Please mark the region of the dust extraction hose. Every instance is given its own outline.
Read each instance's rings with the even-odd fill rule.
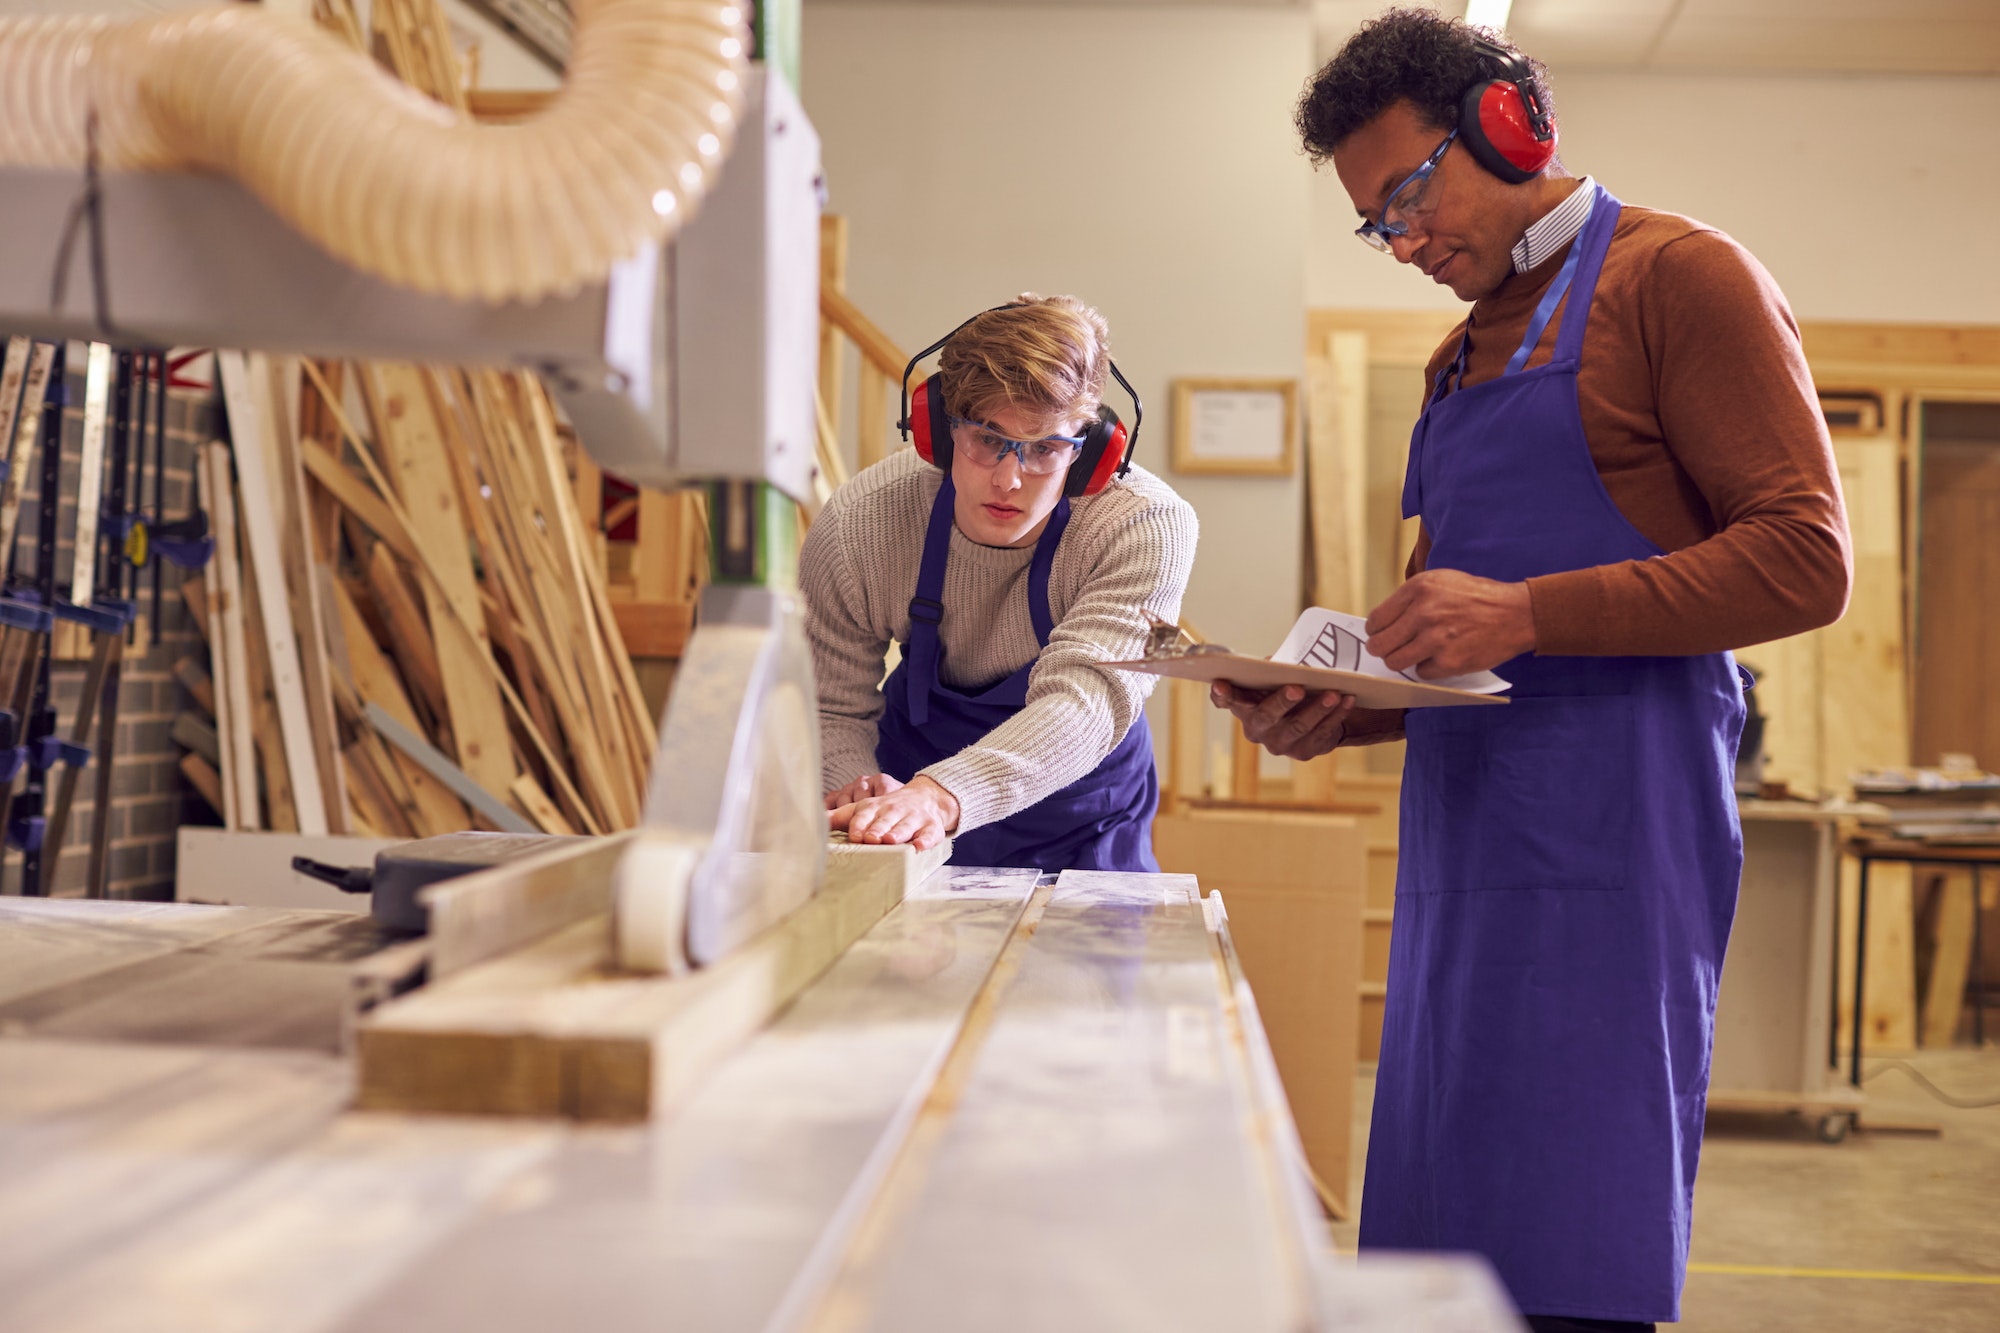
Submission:
[[[577,0],[575,33],[565,86],[540,116],[515,124],[477,125],[419,94],[308,22],[243,4],[124,21],[89,16],[0,19],[0,164],[75,168],[86,164],[91,134],[104,171],[210,170],[233,177],[300,232],[354,267],[415,290],[495,303],[563,294],[604,277],[613,265],[670,236],[692,215],[727,155],[738,121],[747,56],[743,7],[732,0]]]

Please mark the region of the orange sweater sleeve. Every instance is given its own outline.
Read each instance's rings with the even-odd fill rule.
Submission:
[[[1853,567],[1833,452],[1793,318],[1774,280],[1741,246],[1720,233],[1702,229],[1661,247],[1640,293],[1640,323],[1662,439],[1712,519],[1713,536],[1656,557],[1530,579],[1539,653],[1551,655],[1691,655],[1732,649],[1799,633],[1835,621],[1845,608]]]

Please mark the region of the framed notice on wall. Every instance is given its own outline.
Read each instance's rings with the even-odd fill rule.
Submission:
[[[1172,384],[1172,466],[1177,472],[1199,474],[1282,476],[1293,474],[1296,458],[1297,416],[1297,385],[1291,378],[1178,378]]]

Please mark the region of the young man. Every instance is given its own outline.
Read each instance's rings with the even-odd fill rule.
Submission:
[[[1106,322],[1075,298],[1026,296],[967,322],[944,342],[939,371],[917,392],[909,413],[916,446],[863,471],[836,492],[810,530],[800,564],[818,687],[825,786],[831,824],[857,842],[933,845],[951,835],[959,864],[1157,871],[1149,843],[1158,790],[1143,704],[1154,680],[1101,665],[1142,653],[1149,613],[1177,617],[1198,536],[1193,510],[1145,468],[1128,467],[1125,431],[1102,401],[1110,363]],[[890,641],[903,645],[903,662],[882,682]]]
[[[1296,123],[1315,161],[1330,160],[1360,215],[1360,239],[1473,303],[1469,318],[1434,354],[1411,448],[1402,508],[1423,522],[1408,581],[1370,614],[1371,649],[1428,677],[1495,668],[1513,684],[1506,708],[1367,713],[1342,696],[1283,691],[1257,702],[1223,685],[1214,694],[1269,749],[1294,757],[1407,736],[1395,926],[1361,1229],[1364,1247],[1481,1251],[1492,1260],[1535,1330],[1642,1329],[1677,1318],[1704,1111],[1716,991],[1738,886],[1742,850],[1730,775],[1745,708],[1730,649],[1826,625],[1843,611],[1852,564],[1831,449],[1792,317],[1770,275],[1728,236],[1684,217],[1628,205],[1562,169],[1544,71],[1495,37],[1427,11],[1393,10],[1361,29],[1305,89]]]

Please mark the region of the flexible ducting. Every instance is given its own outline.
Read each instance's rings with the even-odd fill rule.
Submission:
[[[614,264],[671,235],[691,216],[728,152],[738,120],[747,44],[742,6],[725,0],[577,0],[575,36],[565,86],[539,117],[510,125],[475,125],[396,81],[366,58],[304,21],[241,4],[130,21],[61,17],[0,20],[0,164],[80,168],[86,160],[93,111],[98,162],[103,171],[207,170],[232,176],[296,229],[354,267],[414,290],[497,303],[566,293],[605,276]]]

